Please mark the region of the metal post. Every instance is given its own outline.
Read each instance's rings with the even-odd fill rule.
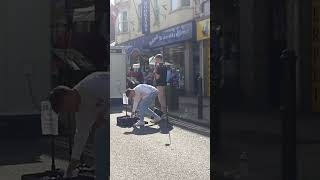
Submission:
[[[71,117],[70,113],[68,116],[68,130],[69,128],[68,132],[67,136],[68,134],[68,140],[69,156],[69,161],[71,161],[72,149],[72,134],[73,134],[71,122],[72,120],[71,118],[75,117],[73,116]]]
[[[127,115],[127,108],[128,104],[126,104],[126,117]]]
[[[202,79],[200,76],[198,79],[198,118],[201,119],[203,118],[203,100],[202,95],[203,97],[202,86]]]
[[[282,164],[283,180],[296,180],[296,136],[296,56],[294,50],[284,50],[281,55],[281,85],[280,89],[281,97],[281,106],[280,108],[282,120]]]
[[[52,164],[51,171],[54,172],[56,171],[55,162],[55,139],[54,135],[51,135],[51,148],[52,156],[51,161],[52,159]]]

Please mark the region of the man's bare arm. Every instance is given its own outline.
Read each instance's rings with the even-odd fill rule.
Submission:
[[[107,107],[105,105],[105,101],[102,99],[98,99],[96,106],[97,106],[98,110],[96,116],[95,127],[99,128],[101,127],[105,124],[105,120],[106,121],[104,116],[106,115],[106,109]]]
[[[99,111],[97,114],[96,118],[95,125],[96,128],[100,128],[104,126],[105,124],[105,120],[106,122],[104,115],[106,114],[103,112]]]
[[[155,76],[156,80],[160,79],[160,74],[156,73],[155,72]]]

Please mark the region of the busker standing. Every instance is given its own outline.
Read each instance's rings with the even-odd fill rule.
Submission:
[[[167,84],[166,79],[167,81],[167,69],[164,64],[163,61],[163,56],[160,54],[158,54],[154,56],[156,64],[155,71],[155,85],[159,92],[158,97],[159,102],[161,106],[161,110],[163,113],[162,118],[164,118],[167,114],[166,103],[166,99],[165,88]]]

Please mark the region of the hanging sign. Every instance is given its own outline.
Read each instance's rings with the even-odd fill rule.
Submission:
[[[45,135],[58,135],[58,115],[52,110],[51,105],[49,101],[45,101],[41,102],[41,122],[42,134]]]

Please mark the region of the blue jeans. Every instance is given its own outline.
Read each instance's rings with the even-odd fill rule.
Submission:
[[[107,129],[104,125],[103,127],[99,128],[96,129],[95,136],[95,146],[96,160],[95,158],[96,164],[96,180],[106,180],[107,178],[107,174],[108,168],[107,163],[108,165],[107,158]]]
[[[144,121],[144,115],[146,114],[150,116],[152,116],[156,119],[160,118],[159,116],[150,109],[150,107],[155,99],[158,95],[158,93],[156,92],[151,93],[149,96],[148,96],[141,100],[138,106],[138,110],[140,121]]]

